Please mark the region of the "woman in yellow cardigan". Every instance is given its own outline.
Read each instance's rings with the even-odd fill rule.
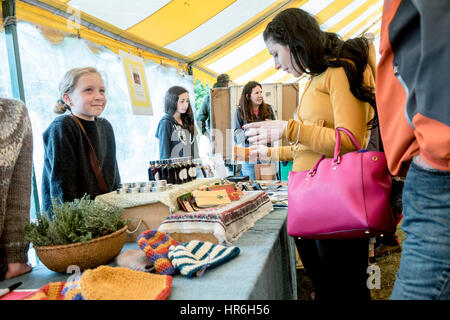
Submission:
[[[335,127],[343,127],[351,131],[362,147],[366,147],[369,141],[370,129],[376,122],[375,105],[375,50],[366,38],[357,38],[343,41],[335,34],[321,31],[318,22],[304,10],[293,8],[281,12],[269,23],[264,32],[264,39],[267,47],[274,60],[276,69],[281,69],[299,77],[303,74],[308,74],[310,78],[297,109],[298,121],[291,119],[287,121],[278,120],[261,122],[247,124],[244,128],[251,144],[250,155],[258,155],[261,160],[270,159],[276,161],[294,160],[293,171],[309,170],[322,154],[332,158],[335,144]],[[316,240],[296,239],[297,248],[306,270],[310,276],[314,286],[316,299],[324,300],[345,299],[370,299],[370,293],[367,287],[368,247],[368,239],[334,240]],[[267,148],[265,144],[285,137],[291,144],[291,147]],[[343,153],[355,150],[349,138],[341,133],[342,145],[341,149]]]

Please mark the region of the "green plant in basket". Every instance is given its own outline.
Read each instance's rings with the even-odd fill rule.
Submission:
[[[115,232],[124,227],[127,223],[122,216],[123,209],[103,203],[90,200],[89,196],[85,195],[80,199],[76,199],[71,202],[58,203],[57,201],[53,201],[53,206],[49,214],[41,212],[37,213],[37,219],[36,223],[26,223],[24,228],[25,238],[35,246],[42,247],[46,246],[63,245],[80,242],[86,242]]]

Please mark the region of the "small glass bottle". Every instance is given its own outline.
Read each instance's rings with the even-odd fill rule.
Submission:
[[[182,180],[180,178],[180,174],[181,168],[179,164],[179,162],[177,158],[176,158],[172,160],[173,162],[175,178],[175,184],[181,184],[182,182]]]
[[[149,181],[154,181],[155,179],[154,175],[155,161],[150,161],[149,164],[150,162],[150,167],[148,169],[148,173]]]
[[[197,173],[195,164],[193,162],[192,158],[189,158],[188,163],[189,167],[188,170],[188,174],[191,180],[192,181],[196,179],[197,177]]]
[[[187,170],[184,162],[182,158],[179,161],[180,167],[180,171],[179,176],[182,184],[186,182],[187,182]]]
[[[155,181],[161,180],[161,166],[160,161],[155,161],[155,170],[154,168],[155,172],[154,175]]]
[[[184,167],[186,170],[186,174],[185,179],[186,177],[186,182],[188,182],[192,181],[192,179],[189,173],[189,171],[190,167],[189,162],[187,157],[186,157],[184,158],[183,159],[183,163]]]
[[[167,160],[162,160],[161,163],[161,180],[166,180],[167,182]]]
[[[172,184],[176,184],[176,177],[175,168],[172,160],[168,160],[168,164],[169,168],[168,173],[168,183]]]

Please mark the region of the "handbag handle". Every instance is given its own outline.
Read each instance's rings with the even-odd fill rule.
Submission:
[[[88,142],[89,145],[88,154],[91,166],[94,172],[97,182],[99,189],[101,192],[103,194],[108,192],[106,185],[97,156],[96,155],[90,140],[87,135],[83,125],[77,117],[73,115],[71,115],[71,116],[79,126]]]
[[[337,158],[340,152],[341,144],[341,138],[339,132],[340,131],[344,132],[350,139],[355,147],[356,147],[357,151],[360,151],[361,149],[360,145],[359,144],[353,135],[348,129],[342,127],[338,127],[335,129],[336,139],[336,143],[334,151],[334,159],[337,160]]]
[[[333,164],[337,164],[336,165],[340,163],[340,156],[339,156],[341,148],[341,137],[339,133],[339,131],[340,131],[346,134],[350,139],[355,147],[356,147],[357,151],[361,151],[361,148],[355,137],[353,135],[348,129],[341,127],[337,127],[335,130],[336,138],[336,142],[334,151]],[[309,171],[307,177],[307,179],[314,176],[320,163],[325,157],[323,154]]]

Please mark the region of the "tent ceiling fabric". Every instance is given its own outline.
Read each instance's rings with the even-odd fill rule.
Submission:
[[[277,12],[289,7],[297,7],[309,12],[316,17],[324,31],[335,32],[345,39],[358,36],[369,31],[379,38],[383,0],[263,0],[135,0],[131,1],[113,0],[45,0],[40,2],[69,9],[77,8],[83,16],[92,17],[97,21],[102,21],[102,27],[113,32],[119,30],[122,37],[130,36],[152,44],[154,49],[170,53],[175,57],[191,62],[193,66],[212,74],[228,73],[235,84],[242,84],[250,80],[254,80],[264,83],[291,82],[297,80],[284,72],[275,70],[272,58],[266,49],[262,36],[265,27]]]

